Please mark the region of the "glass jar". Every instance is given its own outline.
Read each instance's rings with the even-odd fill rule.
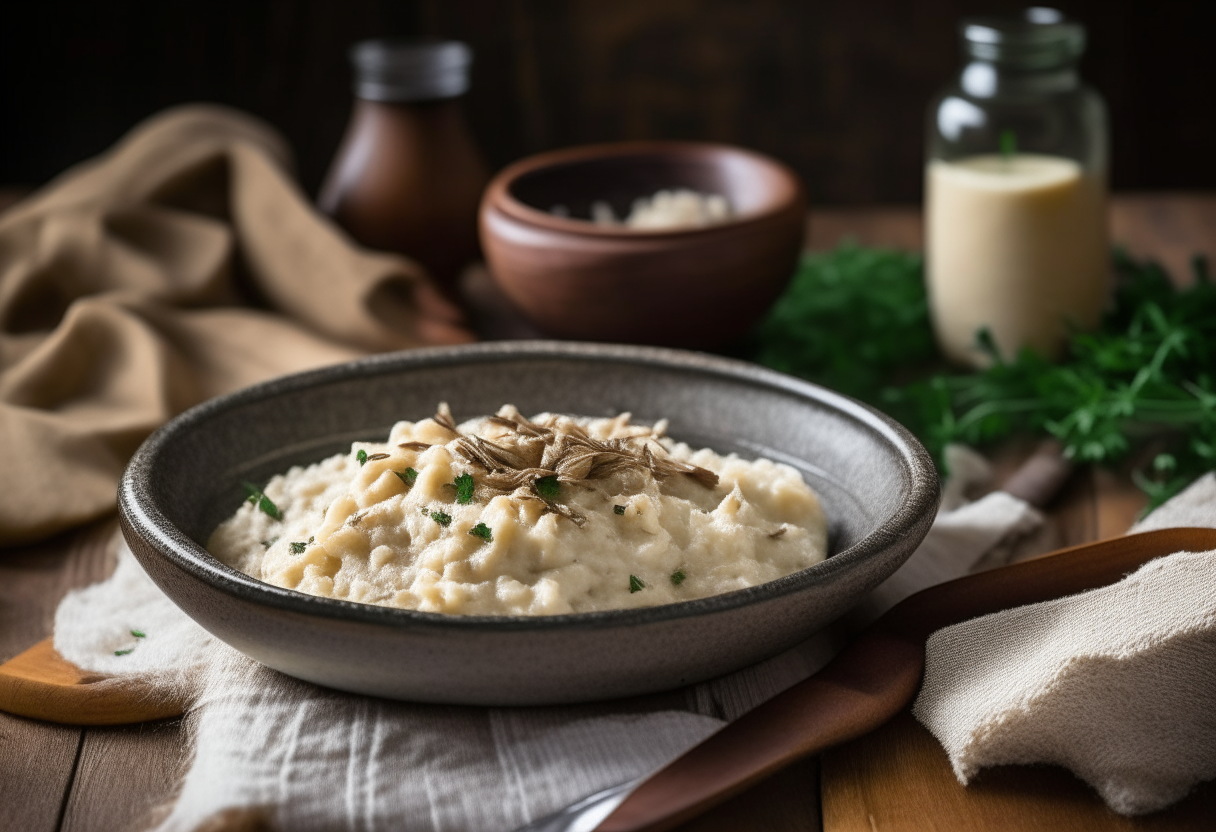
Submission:
[[[481,195],[489,177],[488,168],[465,122],[459,101],[469,86],[472,51],[466,44],[454,41],[396,41],[374,40],[357,43],[350,52],[355,71],[355,100],[349,126],[319,194],[318,205],[364,246],[406,254],[426,267],[440,289],[455,299],[459,272],[478,254],[477,215]]]
[[[1071,329],[1096,327],[1109,293],[1109,259],[1105,205],[1108,147],[1105,107],[1100,95],[1081,81],[1076,67],[1085,45],[1085,29],[1051,8],[1030,8],[1019,14],[964,20],[960,27],[966,63],[957,80],[934,100],[929,110],[926,176],[926,279],[935,331],[943,353],[955,361],[981,367],[992,359],[976,337],[986,328],[1003,358],[1026,346],[1048,356],[1057,356]]]

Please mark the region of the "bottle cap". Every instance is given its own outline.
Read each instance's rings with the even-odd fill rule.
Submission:
[[[354,93],[358,98],[386,102],[424,101],[456,97],[467,92],[473,51],[467,44],[457,41],[425,41],[369,40],[356,43],[349,52],[355,71]]]
[[[1080,23],[1067,19],[1063,13],[1055,9],[1043,7],[1032,7],[1017,13],[964,19],[960,26],[964,51],[973,58],[998,64],[1027,69],[1046,69],[1075,62],[1084,51],[1086,40],[1085,29]]]

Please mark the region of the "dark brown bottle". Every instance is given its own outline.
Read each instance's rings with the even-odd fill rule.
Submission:
[[[350,52],[355,71],[355,100],[351,120],[319,195],[318,205],[364,246],[406,254],[426,267],[442,292],[454,298],[459,271],[477,255],[477,207],[488,176],[488,168],[467,127],[458,101],[468,88],[472,54],[468,46],[459,42],[404,42],[376,40],[358,43]]]

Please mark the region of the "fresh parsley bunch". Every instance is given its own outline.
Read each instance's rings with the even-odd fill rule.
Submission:
[[[1057,436],[1067,456],[1084,462],[1113,463],[1140,449],[1156,449],[1148,468],[1133,475],[1157,505],[1203,473],[1216,468],[1216,386],[1212,377],[1216,345],[1216,290],[1203,259],[1194,260],[1195,281],[1186,289],[1176,290],[1160,267],[1115,253],[1117,284],[1113,305],[1097,332],[1072,334],[1064,358],[1056,364],[1027,349],[1012,358],[1001,358],[984,332],[976,335],[995,360],[987,370],[963,373],[946,370],[934,346],[924,291],[921,259],[909,254],[844,246],[829,254],[806,257],[787,291],[756,331],[751,356],[759,362],[833,387],[884,409],[916,433],[940,462],[945,444],[956,441],[982,446],[1016,433]]]
[[[911,371],[923,368],[938,358],[930,321],[922,274],[922,258],[916,254],[844,244],[831,253],[805,256],[787,288],[752,335],[748,357],[774,369],[807,378],[844,393],[874,404],[880,399],[882,390]]]

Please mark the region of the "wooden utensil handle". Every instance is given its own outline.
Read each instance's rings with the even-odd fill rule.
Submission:
[[[1151,559],[1181,551],[1216,550],[1216,529],[1175,528],[1126,536],[1061,550],[1053,555],[965,577],[929,588],[897,604],[819,672],[741,717],[646,780],[596,829],[600,832],[662,832],[724,801],[793,761],[874,730],[903,709],[918,691],[924,664],[924,641],[940,627],[1004,609],[1058,598],[1114,583]]]

